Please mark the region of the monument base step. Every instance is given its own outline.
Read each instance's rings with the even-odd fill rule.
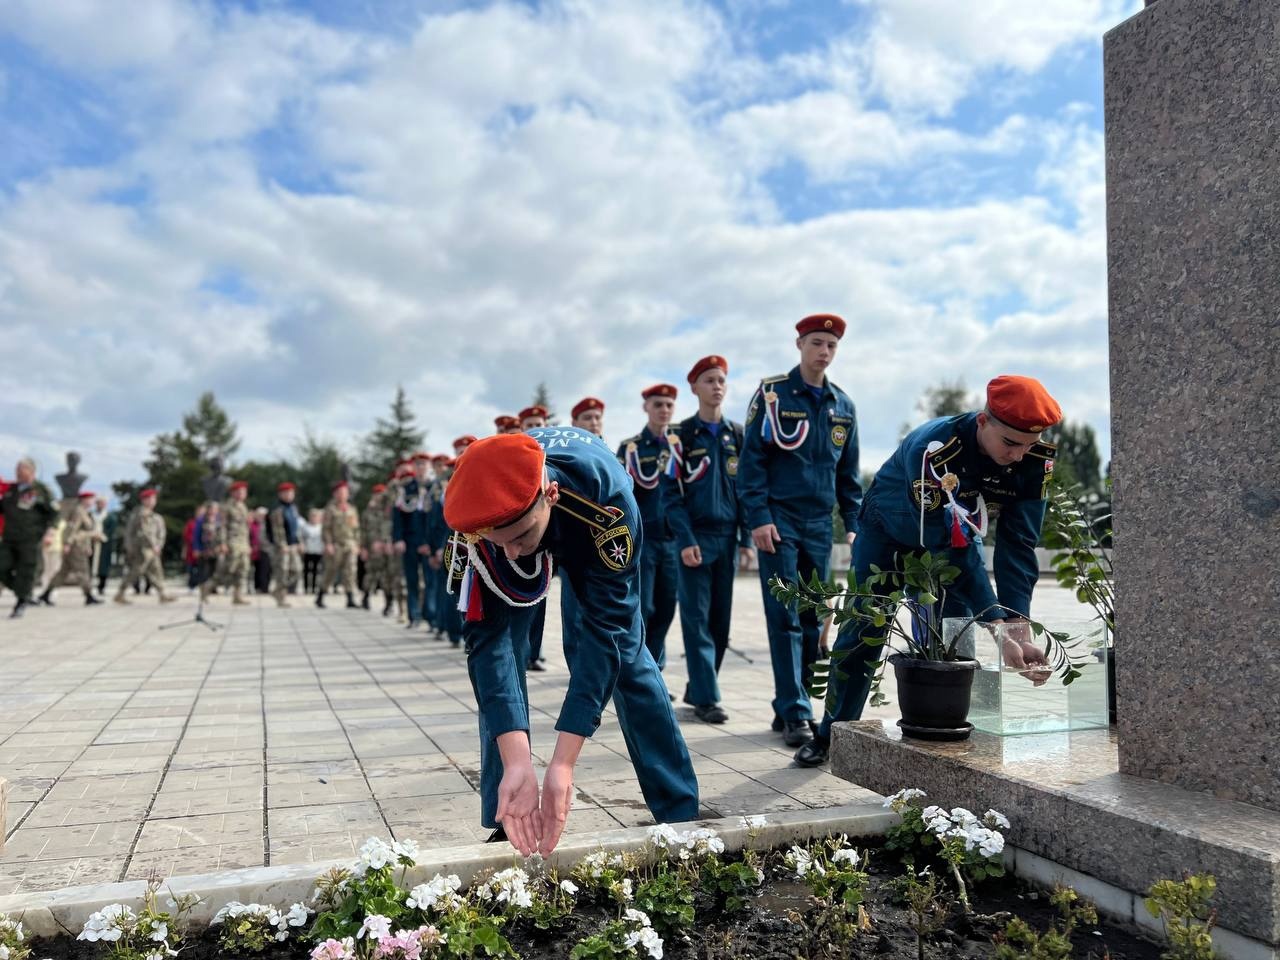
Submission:
[[[1280,946],[1280,817],[1273,811],[1120,773],[1114,733],[1100,730],[1004,737],[977,732],[967,741],[951,743],[906,739],[892,721],[869,720],[834,725],[831,758],[834,774],[885,796],[907,786],[926,790],[930,803],[968,807],[979,814],[993,807],[1010,818],[1009,843],[1015,847],[1015,870],[1042,882],[1050,882],[1053,868],[1115,888],[1120,892],[1098,906],[1122,917],[1152,925],[1139,899],[1156,880],[1201,872],[1214,873],[1219,887],[1215,901],[1222,930],[1221,952],[1243,960],[1276,957]],[[1081,895],[1093,892],[1086,882]]]

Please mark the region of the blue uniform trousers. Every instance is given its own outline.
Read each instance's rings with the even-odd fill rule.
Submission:
[[[711,535],[694,530],[702,556],[701,566],[689,567],[681,563],[679,570],[679,610],[689,681],[685,701],[696,706],[707,706],[720,702],[717,678],[729,640],[733,588],[737,562],[737,538],[734,532]]]
[[[528,641],[530,663],[536,660],[542,659],[543,638],[547,604],[543,602],[534,607],[535,613],[529,624]]]
[[[824,580],[828,575],[832,543],[832,521],[829,515],[801,522],[776,512],[775,523],[782,541],[775,544],[775,553],[757,552],[775,686],[774,712],[785,721],[793,723],[812,719],[812,708],[807,686],[812,665],[817,660],[820,626],[817,616],[808,612],[801,614],[773,598],[768,581],[776,575],[788,581],[807,580],[815,572]]]
[[[569,577],[560,573],[561,593],[562,647],[567,663],[572,663],[574,650],[576,650],[580,628],[581,607]]]
[[[668,697],[666,687],[655,662],[645,648],[630,662],[622,662],[613,695],[613,702],[633,766],[649,811],[658,823],[676,823],[696,819],[699,814],[698,786],[692,763]],[[480,714],[482,824],[488,828],[496,827],[497,796],[503,770],[495,739],[488,733],[482,710]],[[509,634],[513,652],[512,662],[519,673],[519,684],[526,716],[529,710],[525,668],[530,658],[527,644],[528,626],[536,608],[530,607],[511,610]],[[481,699],[470,659],[469,671],[476,696]]]
[[[649,540],[646,536],[641,547],[640,562],[641,609],[645,631],[645,642],[659,669],[664,668],[666,660],[665,643],[666,635],[674,618],[678,591],[679,552],[675,538]]]
[[[407,606],[411,623],[420,621],[426,617],[429,602],[434,612],[434,597],[431,590],[430,570],[427,556],[417,552],[419,545],[412,542],[406,542],[406,550],[402,558],[406,582]],[[424,587],[420,588],[419,579],[421,573]],[[421,600],[419,592],[422,588]]]
[[[448,582],[447,571],[437,571],[435,590],[436,596],[436,615],[439,628],[445,632],[451,642],[458,643],[462,640],[462,623],[461,614],[457,608],[458,596],[448,594]]]

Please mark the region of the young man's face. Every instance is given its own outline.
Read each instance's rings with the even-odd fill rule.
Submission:
[[[106,499],[99,497],[95,502],[96,508],[99,513],[106,511],[108,503]]]
[[[296,493],[294,489],[286,489],[281,491],[279,495],[281,501],[286,504],[290,504],[294,501]]]
[[[523,428],[520,425],[516,424],[502,428],[501,434],[517,434],[523,432]]]
[[[814,332],[797,339],[797,346],[801,354],[801,365],[810,370],[825,372],[834,359],[840,342],[838,338],[832,334],[823,332]]]
[[[546,426],[546,419],[539,416],[530,416],[521,421],[520,431],[525,431]]]
[[[15,469],[15,476],[18,484],[28,484],[33,482],[35,478],[35,470],[29,463],[23,462],[19,462]]]
[[[701,373],[691,386],[693,393],[697,396],[701,403],[714,407],[718,407],[722,405],[725,395],[727,382],[724,372],[716,366]]]
[[[651,424],[662,426],[669,425],[673,415],[676,402],[671,398],[660,396],[649,397],[644,402],[644,409]]]
[[[247,489],[243,487],[238,487],[232,491],[231,495],[233,499],[243,503],[247,497]]]
[[[430,478],[431,472],[431,466],[430,461],[424,459],[414,460],[414,473],[417,480],[424,482]]]
[[[345,507],[349,498],[349,489],[345,486],[337,488],[334,492],[334,500],[339,507]]]
[[[988,457],[1000,465],[1005,466],[1020,462],[1033,445],[1040,440],[1040,434],[1020,431],[1008,426],[985,412],[979,412],[977,419],[978,428],[977,435],[979,447]]]
[[[596,409],[590,409],[582,413],[573,420],[573,426],[586,430],[597,436],[602,436],[603,415],[603,411]]]
[[[141,503],[142,507],[146,510],[153,510],[156,504],[157,498],[152,496],[142,498]]]
[[[549,524],[552,505],[558,497],[558,485],[553,482],[530,510],[516,522],[505,527],[497,528],[485,534],[484,538],[495,545],[501,547],[509,560],[533,554],[539,547]]]

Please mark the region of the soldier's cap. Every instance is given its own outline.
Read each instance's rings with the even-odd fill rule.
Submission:
[[[535,404],[520,411],[517,418],[522,423],[524,420],[532,418],[540,418],[545,419],[549,417],[549,412],[545,406]]]
[[[414,453],[411,459],[411,462],[424,461],[431,461],[431,453],[424,451],[419,451]]]
[[[538,442],[526,434],[501,434],[478,440],[459,458],[444,503],[445,519],[449,527],[463,534],[481,535],[495,528],[507,526],[518,520],[534,506],[542,490],[545,454]]]
[[[495,418],[494,423],[496,429],[501,430],[514,426],[518,427],[520,424],[520,418],[509,415],[503,415]]]
[[[838,339],[842,338],[846,329],[846,321],[834,314],[816,314],[805,317],[795,325],[798,335],[802,337],[810,333],[821,332],[831,333]]]
[[[230,484],[229,491],[234,491],[237,489],[248,489],[249,483],[244,480],[235,480]]]
[[[290,481],[282,481],[277,486],[277,492],[283,492],[291,490],[296,490],[296,484]]]
[[[439,453],[432,455],[431,460],[433,464],[446,462],[452,459],[449,454],[442,453]]]
[[[380,483],[375,483],[371,489],[374,494],[385,492],[386,488],[386,484]]]
[[[92,499],[96,496],[93,492],[89,491],[83,491],[78,494],[79,499],[83,500],[88,499]]]
[[[651,386],[642,391],[642,398],[646,400],[655,397],[663,397],[673,399],[677,398],[678,389],[675,385],[664,383],[651,385]]]
[[[987,387],[987,409],[996,419],[1017,430],[1029,433],[1039,433],[1062,420],[1062,412],[1060,406],[1037,379],[1016,375],[1001,375],[990,381]]]
[[[146,488],[141,491],[139,495],[139,499],[153,498],[157,496],[158,491],[153,488]]]
[[[459,447],[466,447],[478,440],[476,436],[469,434],[465,434],[453,440],[452,445],[456,450]]]
[[[719,368],[727,376],[729,369],[727,360],[719,355],[709,355],[697,361],[688,374],[687,380],[692,385],[702,373],[714,368]]]
[[[335,492],[341,488],[349,488],[349,483],[345,480],[339,480],[332,484],[331,491]]]
[[[576,404],[571,411],[571,417],[576,418],[586,412],[593,410],[598,410],[603,413],[605,409],[605,405],[603,401],[594,397],[585,397]]]

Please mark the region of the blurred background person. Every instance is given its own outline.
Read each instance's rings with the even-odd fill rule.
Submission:
[[[324,551],[322,527],[323,512],[319,509],[314,508],[309,511],[307,519],[299,521],[299,536],[303,552],[303,588],[305,593],[314,593],[319,586],[319,575]]]

